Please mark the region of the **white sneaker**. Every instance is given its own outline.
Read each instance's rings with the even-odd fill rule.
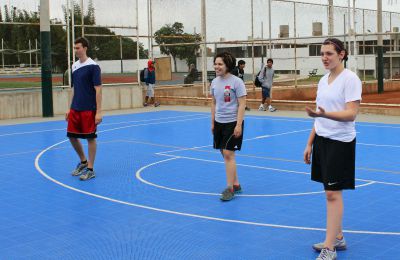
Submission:
[[[322,249],[320,254],[319,255],[316,259],[317,260],[335,260],[337,259],[337,255],[336,250],[332,251],[327,248],[323,248],[325,249]]]
[[[270,112],[275,112],[277,109],[272,106],[270,106],[269,109]]]
[[[261,111],[266,111],[266,110],[263,105],[260,105],[258,110]]]
[[[344,237],[341,239],[336,238],[335,241],[334,246],[337,251],[342,251],[347,249],[346,241],[345,241]],[[319,242],[321,243],[317,243],[312,246],[313,249],[319,252],[325,247],[324,242]]]

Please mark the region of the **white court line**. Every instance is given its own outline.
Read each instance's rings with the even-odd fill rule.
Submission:
[[[356,167],[356,169],[361,170],[376,172],[387,173],[396,174],[400,174],[400,171],[382,170],[384,169],[367,168],[363,167]]]
[[[66,127],[62,128],[60,128],[44,130],[31,131],[27,132],[7,133],[9,134],[0,134],[0,137],[9,136],[19,135],[32,134],[39,133],[52,132],[59,131],[63,130],[66,131]]]
[[[202,116],[203,117],[205,115],[195,114],[188,114],[190,115],[175,116],[151,119],[138,120],[126,121],[111,123],[101,124],[104,125],[115,125],[119,124],[134,123],[146,122],[153,121],[159,121],[169,119],[187,118],[198,116]]]
[[[125,121],[113,123],[103,123],[102,126],[121,124],[154,121],[168,119],[180,118],[185,117],[190,117],[199,115],[204,114],[208,115],[207,117],[211,117],[209,115],[208,113],[200,113],[196,114],[192,114],[173,117],[168,117],[156,119],[143,120],[131,121]],[[298,122],[303,122],[312,123],[313,121],[312,119],[308,120],[302,120],[290,119],[278,118],[264,117],[266,118],[254,116],[246,116],[246,119],[265,120],[277,121]],[[40,133],[58,131],[66,131],[66,128],[57,128],[53,129],[43,130],[32,131],[20,132],[14,133],[0,134],[0,137],[9,136]],[[356,121],[356,126],[372,127],[383,128],[389,128],[400,129],[400,126],[393,126],[377,125],[358,123]]]
[[[126,139],[128,140],[123,139],[119,140],[118,140],[106,142],[101,143],[121,142],[134,143],[143,144],[160,147],[170,148],[174,148],[178,150],[178,151],[187,149],[199,152],[215,154],[220,154],[220,152],[219,151],[209,150],[203,150],[195,148],[194,147],[190,148],[183,147],[171,145],[166,145],[136,140]],[[258,156],[254,155],[240,154],[236,154],[237,157],[243,157],[261,159],[278,161],[289,162],[298,163],[303,165],[305,161],[297,160],[293,160],[281,158],[269,157]],[[391,173],[396,174],[400,174],[400,172],[398,171],[385,170],[381,169],[370,168],[360,167],[356,167],[357,170],[362,170],[376,172]],[[174,155],[163,154],[163,152],[158,152],[157,155],[170,156],[176,156]],[[212,145],[207,145],[210,146]]]
[[[263,117],[257,116],[246,116],[245,119],[250,118],[250,119],[261,120],[281,121],[292,122],[296,122],[313,123],[314,120],[312,119],[294,119],[276,118],[272,118],[268,116]],[[378,125],[370,123],[356,121],[356,127],[358,126],[367,127],[386,128],[400,129],[400,126],[386,125]],[[381,123],[384,124],[386,123]]]
[[[141,141],[137,140],[126,139],[121,139],[114,142],[123,142],[143,144],[160,147],[171,148],[177,149],[172,151],[174,151],[191,150],[204,153],[219,154],[221,153],[219,151],[211,150],[202,150],[197,148],[211,147],[212,145],[203,146],[195,147],[183,147],[171,145],[167,145],[155,143]],[[234,156],[241,157],[260,159],[288,162],[298,163],[303,165],[305,161],[299,160],[294,160],[282,158],[270,157],[259,156],[250,154],[241,154],[239,153]],[[362,167],[356,167],[357,170],[362,170],[367,171],[387,173],[400,174],[400,171],[395,171],[379,169]],[[163,154],[166,152],[158,152],[157,155],[162,155],[167,156],[167,154]],[[250,139],[253,140],[257,139],[257,137]],[[166,151],[170,153],[171,151]]]
[[[146,169],[157,164],[160,164],[165,162],[183,158],[186,159],[190,159],[186,157],[175,156],[169,155],[164,156],[171,156],[172,158],[155,162],[142,167],[137,171],[135,175],[138,180],[148,185],[158,188],[178,192],[191,194],[202,195],[220,196],[222,194],[218,193],[199,192],[179,189],[172,188],[156,184],[148,181],[142,178],[141,173]],[[274,197],[297,196],[319,194],[325,193],[325,191],[316,191],[314,192],[288,193],[274,194],[242,194],[234,195],[237,197]],[[359,185],[355,186],[358,188],[361,187],[368,186],[375,183],[373,180],[364,184]],[[204,161],[216,163],[221,163],[218,161],[212,161],[199,159],[199,161]],[[277,170],[279,169],[266,168],[262,169],[268,169]],[[249,167],[248,165],[240,165],[242,166]],[[195,160],[197,159],[189,158]],[[281,171],[286,171],[285,169]]]
[[[274,168],[260,166],[243,164],[238,163],[235,165],[245,167],[258,169],[275,171],[282,172],[292,173],[296,174],[309,175],[311,174],[306,172],[287,170]],[[220,161],[204,159],[192,157],[183,156],[179,156],[173,155],[165,154],[162,156],[174,157],[191,160],[206,162],[218,163],[219,164],[224,164],[224,161]]]
[[[139,126],[143,126],[154,125],[170,123],[181,122],[196,120],[208,118],[209,117],[197,117],[199,118],[181,119],[179,120],[165,121],[150,123],[130,125],[126,126],[109,129],[103,130],[98,133],[102,133],[117,130],[129,128]]]
[[[257,139],[261,139],[270,137],[270,135],[261,135],[263,136],[259,136],[252,138],[256,140]],[[247,140],[246,139],[246,141],[247,141]]]
[[[160,147],[171,148],[182,148],[178,146],[168,145],[166,145],[153,143],[142,141],[133,140],[117,139],[118,140],[102,141],[97,141],[97,145],[103,144],[116,143],[118,142],[125,143],[123,142],[130,143],[144,144],[148,145]],[[18,155],[28,154],[42,151],[42,149],[35,149],[37,150],[32,150],[23,152],[19,152],[4,154],[0,154],[0,158]],[[54,148],[53,150],[69,149],[72,146],[64,146],[62,147]],[[82,142],[82,146],[87,146],[87,144],[83,143]],[[209,151],[205,151],[204,149],[204,152],[211,152]]]
[[[40,168],[39,161],[42,155],[49,150],[54,147],[58,145],[67,141],[65,140],[48,147],[38,154],[35,159],[35,166],[39,173],[44,177],[54,183],[63,187],[82,194],[112,202],[130,206],[144,209],[176,215],[209,220],[222,222],[229,223],[242,224],[256,226],[297,230],[318,231],[324,232],[327,230],[323,228],[316,228],[300,226],[283,225],[264,223],[238,220],[222,218],[213,217],[204,215],[194,214],[163,209],[124,201],[115,199],[78,189],[68,185],[56,180],[48,175]],[[381,232],[377,231],[355,230],[342,230],[346,233],[378,235],[387,235],[400,236],[400,232]]]
[[[190,115],[171,117],[169,117],[153,119],[143,120],[129,121],[125,121],[113,123],[104,123],[100,125],[102,126],[115,125],[120,124],[135,123],[157,121],[161,121],[167,119],[173,119],[190,117],[199,116],[195,114],[191,114]],[[31,131],[21,132],[2,134],[0,134],[0,137],[18,135],[30,134],[39,133],[49,132],[58,131],[66,131],[66,127],[62,128],[59,128],[43,130]],[[202,118],[204,117],[203,115]]]
[[[306,120],[308,119],[301,120],[303,119],[292,119],[276,118],[272,118],[267,116],[263,117],[251,116],[246,116],[245,119],[250,118],[250,119],[261,120],[281,121],[292,122],[298,122],[313,123],[314,120],[312,119]]]
[[[370,181],[375,183],[378,184],[388,185],[395,186],[400,186],[400,183],[382,182],[384,181],[366,180],[368,179],[356,179],[358,180],[367,182],[371,182]]]
[[[142,124],[137,124],[120,127],[110,129],[106,129],[98,132],[99,133],[107,132],[117,130],[122,129],[139,126],[153,125],[157,124],[161,124],[177,122],[189,121],[207,118],[208,117],[200,117],[196,118],[193,118],[177,120],[167,121],[156,122],[152,123]],[[124,142],[127,140],[112,140],[114,141],[110,141],[100,142],[103,143]],[[67,139],[63,141],[58,143],[58,145],[65,142],[70,141]],[[146,144],[151,144],[146,142],[141,142],[141,143]],[[23,153],[13,153],[16,154],[22,154],[26,152],[21,152]],[[128,140],[132,142],[136,142],[138,141],[134,141]],[[171,146],[167,146],[165,147],[169,147]],[[56,149],[60,149],[62,148],[58,148]],[[158,145],[161,146],[163,145]],[[37,150],[40,151],[42,150]]]
[[[42,149],[34,149],[36,150],[31,150],[23,152],[8,153],[4,154],[0,154],[0,158],[4,157],[8,157],[12,156],[28,154],[42,151]],[[128,142],[125,140],[111,140],[109,141],[97,141],[97,143],[98,145],[103,144],[115,143],[120,142]],[[53,149],[54,150],[69,149],[72,147],[70,146],[63,146]],[[83,143],[82,142],[82,146],[87,146],[87,144]],[[150,144],[148,143],[142,142],[145,144]]]
[[[160,147],[170,148],[174,148],[178,150],[179,151],[186,149],[195,151],[199,152],[215,154],[220,154],[220,152],[219,151],[209,150],[203,150],[192,147],[190,148],[183,147],[171,145],[166,145],[148,142],[126,139],[128,140],[120,139],[122,140],[117,140],[114,142],[123,142],[134,143],[143,144]],[[282,158],[268,157],[259,156],[248,154],[241,154],[239,153],[234,156],[241,157],[269,160],[298,163],[303,165],[305,161],[298,160],[294,160]],[[400,174],[400,172],[399,171],[395,171],[379,169],[360,167],[356,167],[356,169],[361,170],[387,173]],[[168,156],[167,154],[162,154],[165,152],[159,152],[154,154]],[[212,146],[210,145],[209,145],[205,147]],[[255,139],[257,138],[252,138]]]
[[[56,180],[48,175],[40,168],[39,161],[42,155],[51,149],[59,145],[68,141],[68,139],[62,141],[50,146],[43,150],[36,156],[35,161],[35,167],[42,176],[56,184],[79,193],[116,203],[122,204],[139,208],[160,212],[189,217],[218,221],[230,223],[243,224],[258,226],[277,228],[293,229],[298,230],[320,231],[324,232],[327,230],[323,228],[317,228],[298,226],[294,226],[273,224],[254,222],[222,218],[218,218],[209,216],[194,214],[187,213],[169,210],[138,204],[128,202],[120,200],[113,199],[109,197],[103,196],[78,189],[65,184]],[[391,235],[400,236],[400,232],[380,232],[376,231],[354,230],[342,230],[347,233],[364,234],[387,235]],[[117,128],[114,130],[121,129],[122,128]],[[172,158],[168,160],[172,160]]]
[[[268,135],[260,136],[259,136],[252,138],[244,140],[244,141],[255,140],[264,138],[268,138],[273,137],[285,135],[296,133],[308,131],[310,131],[313,129],[305,129],[301,130],[293,131],[281,133]]]
[[[398,145],[386,145],[376,144],[360,143],[357,142],[356,144],[359,145],[369,146],[382,147],[389,147],[396,148],[400,148],[400,146]]]
[[[310,173],[306,172],[287,170],[274,168],[258,166],[242,164],[238,164],[236,165],[240,166],[259,169],[266,170],[270,170],[274,171],[292,173],[297,174],[310,175]],[[200,161],[216,163],[223,164],[225,163],[222,161],[209,160],[205,159],[195,158],[191,157],[179,156],[165,154],[162,156],[175,157],[176,157],[184,159]],[[365,179],[355,178],[355,180],[367,182],[371,182],[390,185],[400,186],[400,184],[392,183],[388,182],[384,182],[373,180],[369,180]]]
[[[31,150],[23,152],[8,153],[4,154],[0,154],[0,158],[7,157],[22,155],[27,154],[34,153],[42,151],[42,149],[37,149],[35,150]],[[61,147],[53,149],[54,150],[68,149],[72,147],[70,146],[63,146],[65,147]],[[107,142],[97,142],[97,144],[103,144],[108,143],[117,142],[119,141],[109,141]],[[81,144],[84,146],[86,146],[86,144]]]
[[[193,118],[176,120],[168,121],[164,121],[151,123],[143,124],[137,124],[120,127],[109,129],[104,130],[97,132],[100,133],[107,132],[117,130],[133,127],[140,126],[145,126],[150,125],[161,124],[177,122],[189,121],[207,118],[208,117],[201,117],[197,118]],[[120,142],[125,140],[114,140],[116,141],[111,141],[101,142],[103,143],[107,143]],[[21,152],[23,153],[16,153],[10,155],[24,154],[26,152]],[[60,143],[66,142],[69,140],[67,139],[63,141]],[[149,144],[145,142],[143,142],[141,143],[147,144]],[[58,148],[56,149],[60,149],[62,148]],[[7,155],[9,154],[4,154]],[[2,156],[1,154],[0,157]]]
[[[291,134],[301,132],[307,131],[311,131],[311,129],[305,129],[303,130],[293,131],[276,134],[266,135],[259,136],[251,138],[245,139],[242,141],[249,141],[256,140],[260,139],[273,137],[278,136]],[[214,145],[206,145],[202,146],[197,146],[195,147],[178,149],[167,151],[156,153],[158,155],[164,155],[168,153],[172,153],[174,152],[192,150],[196,150],[199,148],[211,147]]]
[[[356,121],[356,128],[357,126],[368,127],[384,128],[387,128],[400,129],[400,126],[393,126],[379,125],[375,125],[363,123],[357,123]]]

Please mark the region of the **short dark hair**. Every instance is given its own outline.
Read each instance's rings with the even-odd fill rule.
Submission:
[[[238,62],[238,66],[242,65],[246,63],[244,60],[239,60]]]
[[[270,59],[267,59],[267,64],[269,62],[273,63],[273,59],[272,58],[268,58]]]
[[[217,58],[221,58],[226,66],[227,68],[227,72],[231,72],[235,69],[236,63],[236,59],[231,53],[227,52],[221,52],[223,53],[218,53],[214,58],[214,63]]]
[[[75,44],[81,43],[82,44],[82,48],[83,47],[89,48],[89,41],[84,37],[80,37],[76,39],[74,43]]]
[[[322,45],[332,45],[335,49],[338,54],[340,54],[340,52],[344,51],[345,53],[343,60],[346,61],[348,60],[348,52],[345,48],[344,43],[340,40],[336,38],[327,38],[323,43]]]

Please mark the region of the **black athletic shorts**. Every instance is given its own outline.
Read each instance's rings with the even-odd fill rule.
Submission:
[[[320,182],[324,184],[324,189],[335,191],[346,189],[355,189],[355,155],[356,139],[350,142],[343,142],[319,136],[316,133],[313,145],[312,158],[312,166],[311,179],[314,181]]]
[[[214,149],[224,150],[228,150],[232,151],[241,150],[242,143],[243,139],[244,125],[244,120],[242,123],[242,134],[241,136],[237,138],[233,135],[235,127],[237,122],[223,123],[221,123],[214,121],[214,146],[213,144]]]

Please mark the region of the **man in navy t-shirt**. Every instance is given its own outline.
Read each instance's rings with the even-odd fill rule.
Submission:
[[[87,56],[87,50],[89,46],[89,42],[84,38],[78,38],[75,42],[74,51],[79,60],[72,65],[72,100],[70,108],[66,114],[66,120],[68,121],[67,134],[73,147],[81,160],[72,173],[73,176],[80,176],[80,180],[88,180],[95,177],[95,173],[93,169],[97,145],[96,140],[97,136],[96,132],[97,126],[102,121],[101,104],[102,99],[101,80],[101,71],[99,65],[95,63],[92,59]],[[78,138],[87,139],[88,145],[88,161],[85,155],[82,145]]]

